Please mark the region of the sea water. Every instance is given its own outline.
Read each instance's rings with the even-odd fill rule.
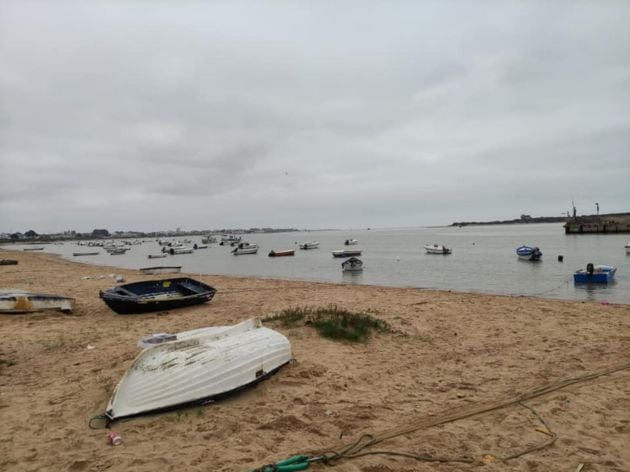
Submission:
[[[630,238],[629,234],[583,235],[565,235],[561,224],[505,225],[453,227],[334,230],[243,235],[244,240],[260,246],[258,254],[233,256],[231,247],[214,244],[190,254],[177,255],[159,259],[147,259],[148,254],[159,254],[161,249],[156,240],[149,240],[141,245],[134,246],[124,255],[109,255],[101,248],[88,248],[69,241],[62,245],[45,245],[45,251],[59,254],[71,260],[134,269],[151,266],[166,265],[182,266],[182,272],[195,274],[231,275],[325,282],[425,288],[482,293],[531,296],[560,299],[621,303],[630,303],[630,257],[625,254],[624,246]],[[574,285],[573,272],[590,262],[618,267],[615,283],[607,285]],[[343,274],[341,268],[342,259],[332,257],[332,251],[342,249],[362,249],[363,272],[358,274]],[[544,255],[538,263],[520,260],[514,250],[521,245],[539,246]],[[454,251],[449,255],[427,254],[422,246],[435,243],[448,245]],[[295,256],[270,258],[268,252],[295,248]],[[320,241],[319,249],[301,251],[297,245],[310,240]],[[98,256],[73,257],[72,252],[84,252],[88,250],[101,250]],[[344,246],[344,241],[350,238],[358,239],[358,246]],[[193,243],[201,244],[201,237],[189,237]],[[10,245],[4,247],[18,249],[29,246]]]

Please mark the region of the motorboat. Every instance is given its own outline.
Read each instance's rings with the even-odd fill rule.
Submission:
[[[345,258],[359,256],[362,254],[362,250],[335,250],[337,251],[332,251],[332,253],[333,257],[340,258]]]
[[[271,257],[277,257],[294,256],[296,251],[292,250],[285,250],[277,251],[273,250],[269,252],[268,256]]]
[[[578,284],[583,283],[599,283],[605,284],[613,281],[617,268],[612,266],[604,265],[596,265],[592,263],[588,263],[585,269],[579,269],[574,274],[574,283]]]
[[[109,422],[140,415],[158,413],[195,405],[206,404],[266,379],[293,359],[289,340],[277,331],[264,327],[257,317],[232,326],[208,327],[174,334],[160,333],[142,339],[141,346],[149,346],[142,350],[117,385],[107,407],[105,415]]]
[[[145,274],[154,275],[164,274],[171,273],[177,273],[181,272],[181,266],[156,266],[152,267],[139,268],[139,270]]]
[[[359,242],[355,239],[347,239],[344,241],[344,245],[357,245],[358,243]]]
[[[318,248],[320,243],[317,241],[308,241],[304,243],[299,245],[299,248],[303,250],[307,250],[314,249]]]
[[[255,254],[258,252],[259,246],[255,244],[251,244],[246,242],[241,242],[231,251],[233,255]]]
[[[221,237],[220,245],[224,245],[226,244],[231,245],[235,243],[240,243],[242,238],[240,236],[230,235],[225,235]]]
[[[44,250],[44,247],[34,247],[30,248],[24,248],[23,251],[40,251]]]
[[[130,248],[119,247],[115,247],[117,248],[106,249],[107,252],[111,255],[124,255],[129,249]]]
[[[519,258],[523,260],[535,261],[539,261],[543,254],[537,246],[530,246],[524,245],[516,248],[516,253]]]
[[[168,256],[167,255],[166,253],[162,253],[160,254],[149,254],[148,257],[150,259],[160,258],[164,258]]]
[[[205,235],[207,236],[203,236],[201,239],[202,244],[210,244],[215,243],[217,242],[217,238],[213,235]]]
[[[98,255],[101,253],[97,251],[95,252],[74,252],[73,255],[74,257],[87,256]]]
[[[0,291],[0,313],[5,313],[12,314],[33,312],[51,310],[65,312],[71,312],[73,308],[75,300],[73,298],[51,294],[39,293],[32,292],[19,289],[4,289]]]
[[[428,254],[440,254],[444,255],[451,254],[453,249],[444,245],[436,244],[429,244],[424,246],[425,249]]]
[[[363,271],[363,262],[359,259],[355,257],[351,257],[343,262],[341,265],[343,273],[354,273]]]
[[[204,244],[199,244],[195,243],[193,246],[193,249],[196,250],[207,249],[208,247],[208,245]]]
[[[181,278],[174,278],[136,282],[117,286],[104,291],[100,291],[99,295],[112,310],[120,314],[131,314],[174,309],[204,303],[210,301],[216,293],[216,289],[202,282],[189,278],[183,277]]]

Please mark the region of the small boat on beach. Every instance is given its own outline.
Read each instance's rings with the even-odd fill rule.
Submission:
[[[0,265],[17,265],[18,263],[18,261],[17,260],[7,259],[0,259]]]
[[[345,258],[359,256],[362,254],[362,250],[335,250],[337,251],[332,251],[332,253],[333,257],[340,258]]]
[[[588,263],[585,269],[579,269],[574,274],[574,283],[578,284],[585,283],[607,284],[613,281],[617,268],[606,265],[596,265],[592,263]]]
[[[164,258],[168,256],[167,255],[166,253],[161,253],[163,254],[149,254],[148,257],[150,259],[160,258]]]
[[[181,266],[156,266],[152,267],[147,267],[138,269],[145,274],[154,275],[173,273],[177,273],[181,272]]]
[[[24,248],[23,251],[40,251],[44,250],[44,247],[34,247],[30,248]]]
[[[429,254],[438,254],[447,255],[452,253],[452,249],[451,248],[444,245],[434,244],[430,244],[428,245],[424,245],[425,250]]]
[[[516,253],[519,259],[531,261],[539,261],[543,255],[539,248],[535,246],[530,246],[524,245],[516,248]]]
[[[190,278],[183,277],[168,279],[136,282],[117,286],[101,292],[98,294],[112,310],[120,314],[132,314],[174,309],[204,303],[211,300],[216,293],[216,289],[204,283]]]
[[[343,262],[341,265],[343,273],[355,273],[363,271],[363,262],[359,259],[355,257],[351,257]]]
[[[160,333],[143,339],[143,345],[151,346],[141,351],[117,385],[107,407],[105,415],[109,422],[151,413],[158,413],[195,405],[205,404],[255,384],[269,377],[293,359],[289,340],[279,332],[263,326],[259,318],[254,318],[232,326],[208,327],[174,334]]]
[[[299,245],[299,248],[303,250],[307,250],[314,249],[318,248],[320,243],[317,241],[308,241],[304,243]]]
[[[251,244],[246,242],[241,242],[230,252],[234,255],[255,254],[258,252],[259,246],[255,244]]]
[[[287,250],[277,251],[273,250],[267,255],[270,257],[277,257],[294,256],[296,251],[292,250]]]
[[[0,313],[12,314],[34,312],[50,310],[65,312],[71,312],[74,305],[74,299],[68,297],[50,294],[38,293],[17,289],[4,289],[0,291]]]
[[[74,252],[73,255],[74,257],[85,256],[99,255],[101,253],[97,251],[98,252]]]
[[[359,242],[355,239],[347,239],[344,241],[344,245],[357,245],[358,243]]]

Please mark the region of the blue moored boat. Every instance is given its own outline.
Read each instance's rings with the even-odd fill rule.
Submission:
[[[586,268],[577,270],[574,274],[574,283],[578,284],[581,283],[593,283],[604,284],[612,282],[614,278],[617,269],[614,267],[606,265],[596,265],[589,263]]]
[[[517,256],[521,259],[532,261],[539,261],[542,256],[542,253],[538,247],[533,247],[524,245],[517,248],[516,250]]]

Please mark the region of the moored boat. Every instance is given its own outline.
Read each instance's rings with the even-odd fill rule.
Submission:
[[[356,256],[360,256],[363,252],[360,250],[335,250],[337,251],[332,251],[332,253],[333,257],[342,258],[352,257]]]
[[[303,250],[307,250],[314,249],[318,248],[320,243],[317,241],[308,241],[304,243],[299,245],[299,248]]]
[[[344,245],[357,245],[358,243],[359,242],[355,239],[347,239],[344,241]]]
[[[530,246],[524,245],[516,248],[516,253],[519,258],[523,260],[535,261],[539,261],[543,254],[537,246]]]
[[[259,248],[258,245],[245,242],[241,242],[230,252],[234,255],[255,254],[257,253]]]
[[[438,254],[447,255],[452,253],[452,248],[448,247],[444,245],[436,244],[429,244],[424,246],[425,249],[428,254]]]
[[[98,252],[74,252],[73,255],[75,257],[84,256],[88,256],[97,255],[101,253],[97,251]]]
[[[295,252],[294,250],[285,250],[277,251],[273,250],[267,255],[270,257],[277,257],[294,256]]]
[[[574,274],[574,283],[578,284],[581,283],[593,283],[604,284],[612,282],[614,279],[617,268],[612,266],[604,265],[596,265],[592,263],[588,263],[585,269],[579,269]]]
[[[625,248],[625,250],[626,254],[630,254],[630,241],[624,246]]]
[[[181,266],[156,266],[152,267],[139,268],[140,271],[146,274],[155,275],[173,273],[177,273],[181,272]]]
[[[30,248],[24,248],[23,251],[40,251],[44,250],[44,247],[34,247]]]
[[[168,279],[136,282],[117,286],[101,292],[98,294],[112,310],[120,314],[129,314],[174,309],[204,303],[211,300],[216,292],[214,288],[202,282],[189,278],[183,277]]]
[[[167,254],[165,253],[161,253],[163,254],[149,254],[148,257],[150,259],[159,258],[163,258],[167,257]]]
[[[74,305],[74,298],[50,294],[38,293],[17,289],[7,289],[0,291],[0,313],[6,313],[10,314],[17,313],[24,313],[40,311],[52,310],[64,312],[71,312]]]
[[[192,247],[186,246],[181,246],[179,247],[171,247],[168,251],[171,255],[192,254],[194,250],[193,249]]]
[[[363,271],[363,262],[359,259],[355,257],[352,257],[344,261],[341,265],[343,272],[354,273]]]
[[[172,410],[178,408],[202,404],[255,384],[267,378],[293,359],[289,340],[279,332],[264,327],[259,319],[254,318],[233,326],[208,327],[169,335],[165,333],[151,338],[158,344],[142,350],[116,387],[107,407],[105,415],[110,422],[123,418]]]
[[[203,236],[201,239],[202,244],[208,244],[215,243],[217,242],[217,238],[213,235],[205,235],[207,236]]]

